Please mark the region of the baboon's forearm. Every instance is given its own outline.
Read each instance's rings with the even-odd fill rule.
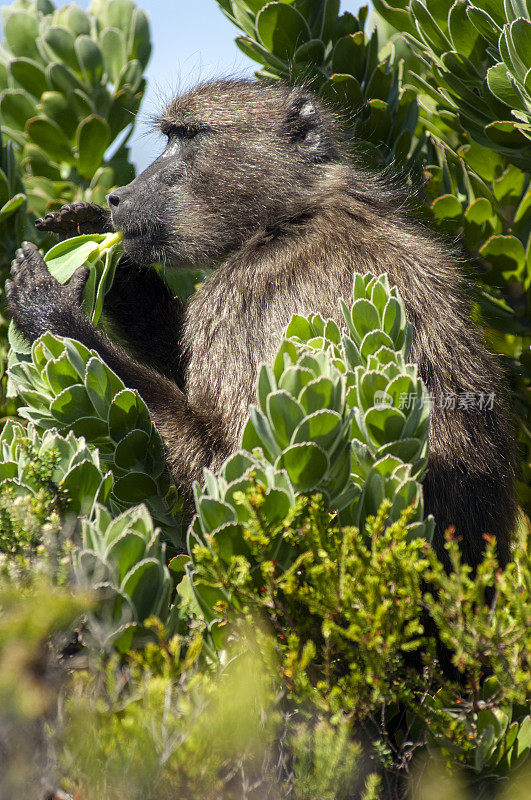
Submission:
[[[161,374],[183,387],[183,361],[181,352],[180,335],[184,310],[182,303],[174,297],[169,287],[153,268],[140,266],[124,255],[118,264],[114,282],[105,299],[104,312],[111,329],[131,352],[135,357]]]
[[[202,480],[202,468],[211,465],[215,453],[230,453],[230,449],[222,440],[222,426],[215,411],[205,406],[199,409],[191,406],[185,394],[174,382],[147,365],[139,364],[105,334],[92,326],[85,317],[80,315],[79,326],[72,335],[87,347],[96,351],[110,368],[117,374],[128,388],[137,390],[149,409],[154,424],[163,440],[168,466],[176,483],[190,499],[193,480]]]

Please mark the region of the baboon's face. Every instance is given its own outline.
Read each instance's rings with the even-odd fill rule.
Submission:
[[[160,129],[169,141],[160,157],[130,184],[115,191],[108,198],[115,228],[124,231],[125,250],[142,263],[157,261],[170,265],[184,262],[205,264],[226,256],[261,226],[270,225],[293,213],[311,198],[325,163],[337,159],[338,153],[327,114],[305,91],[281,86],[265,86],[249,81],[221,81],[203,85],[172,101],[158,121]]]

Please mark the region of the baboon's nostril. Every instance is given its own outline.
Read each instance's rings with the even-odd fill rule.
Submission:
[[[118,206],[119,202],[119,196],[116,194],[109,194],[107,198],[109,205],[114,206]]]

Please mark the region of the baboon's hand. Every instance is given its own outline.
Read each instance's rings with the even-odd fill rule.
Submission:
[[[83,326],[90,325],[81,308],[81,302],[83,290],[90,271],[86,266],[78,267],[67,286],[63,286],[49,273],[46,263],[34,244],[25,241],[17,251],[11,267],[12,280],[7,280],[5,289],[10,311],[16,326],[27,339],[32,342],[47,331],[57,335],[76,337],[76,332]]]
[[[109,211],[93,203],[87,202],[76,202],[76,203],[64,205],[60,210],[46,214],[44,218],[36,219],[35,226],[39,230],[58,234],[61,240],[67,238],[83,234],[105,233],[113,230]]]

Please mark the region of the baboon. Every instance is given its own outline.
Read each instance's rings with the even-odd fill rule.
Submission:
[[[392,186],[357,167],[344,141],[337,117],[305,88],[243,80],[219,80],[202,84],[171,101],[157,122],[168,141],[163,153],[133,181],[108,195],[109,212],[87,202],[68,205],[37,222],[39,229],[70,235],[116,229],[124,232],[124,253],[105,303],[105,315],[127,350],[89,322],[79,305],[88,270],[82,266],[65,288],[50,275],[35,245],[26,243],[18,250],[6,290],[13,321],[30,341],[47,331],[74,338],[95,349],[128,386],[139,391],[165,444],[169,468],[177,485],[187,494],[205,466],[216,468],[239,444],[260,363],[271,358],[292,315],[316,312],[341,324],[340,298],[350,301],[354,272],[387,273],[400,292],[415,330],[412,357],[435,400],[429,434],[429,465],[424,487],[426,508],[436,519],[435,549],[444,560],[444,530],[454,524],[465,560],[474,567],[481,557],[485,533],[497,536],[499,560],[505,565],[516,511],[513,483],[513,432],[503,393],[503,375],[496,359],[484,346],[481,333],[471,322],[467,287],[446,244],[407,215]],[[176,299],[151,265],[212,265],[214,272],[185,306]],[[472,398],[494,394],[493,408],[443,402],[448,394]]]

